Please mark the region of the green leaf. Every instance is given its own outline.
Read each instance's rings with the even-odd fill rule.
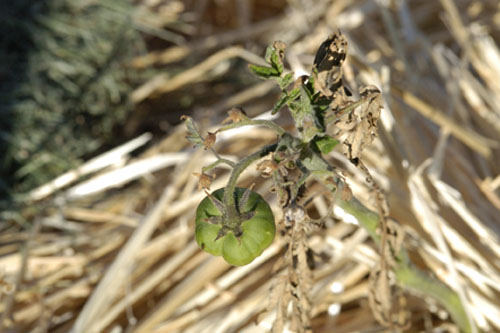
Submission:
[[[309,94],[305,88],[302,84],[299,89],[300,89],[300,105],[303,113],[307,115],[313,115],[313,106],[311,102],[311,98]]]
[[[277,41],[271,45],[267,47],[265,57],[265,61],[269,64],[277,71],[279,77],[283,73],[284,67],[283,63],[285,47],[286,47],[285,43]]]
[[[296,88],[292,90],[288,93],[289,98],[290,96],[290,101],[294,101],[295,100],[299,97],[300,93],[300,89],[298,88]]]
[[[265,56],[264,58],[266,63],[271,64],[272,62],[271,60],[272,54],[276,52],[276,51],[273,46],[274,45],[269,45],[266,49]]]
[[[298,98],[300,94],[300,91],[297,87],[289,92],[288,93],[285,89],[282,93],[282,94],[277,102],[273,108],[272,113],[273,114],[277,113],[282,107],[286,104],[290,107],[294,108],[296,103],[293,102]]]
[[[263,66],[255,65],[250,64],[249,67],[250,70],[259,77],[267,79],[273,77],[278,77],[281,75],[280,74],[275,68]]]
[[[280,97],[280,98],[275,105],[271,113],[273,115],[277,113],[284,105],[288,103],[289,97],[285,91]]]
[[[271,54],[271,64],[278,72],[280,74],[280,76],[284,69],[284,66],[282,60],[276,51]]]
[[[298,88],[294,88],[296,89],[291,90],[288,94],[289,97],[287,101],[287,104],[297,124],[301,124],[301,121],[299,115],[301,107],[299,102],[296,100],[299,98],[300,94],[300,89]]]
[[[312,143],[316,149],[318,149],[321,153],[326,154],[327,154],[333,150],[335,146],[339,143],[339,141],[327,135],[323,136],[315,136],[315,137],[312,141]]]
[[[284,90],[293,82],[294,74],[295,73],[289,73],[287,74],[281,78],[278,79],[278,83],[279,83],[281,89]]]
[[[183,119],[186,125],[188,134],[186,137],[187,140],[196,147],[199,146],[203,146],[204,141],[202,137],[197,130],[193,120],[191,117],[187,116],[182,116],[181,119],[182,121]]]
[[[323,100],[319,99],[319,100],[315,99],[312,103],[314,108],[313,119],[316,127],[320,132],[324,132],[326,131],[325,118],[325,114],[329,106],[328,102],[325,104]]]

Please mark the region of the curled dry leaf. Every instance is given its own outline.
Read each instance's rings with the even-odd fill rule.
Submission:
[[[378,264],[371,270],[369,278],[370,291],[368,297],[370,307],[375,318],[379,323],[387,327],[392,326],[392,301],[391,282],[388,275],[388,271],[382,268],[380,264]]]
[[[273,44],[273,48],[275,49],[280,61],[282,62],[284,58],[285,53],[286,45],[287,44],[282,41],[275,41]]]
[[[277,71],[278,75],[281,75],[284,69],[284,65],[283,62],[286,45],[284,42],[280,41],[275,41],[272,46],[267,48],[265,57],[265,61],[269,64]]]
[[[352,191],[350,187],[346,182],[342,188],[341,193],[341,200],[345,201],[349,201],[352,199],[353,195]]]
[[[248,118],[245,112],[242,108],[237,107],[233,107],[232,109],[228,111],[228,117],[223,120],[222,124],[233,122],[233,123],[237,123],[245,120]]]
[[[216,134],[214,133],[208,132],[208,133],[203,142],[205,149],[210,149],[215,144],[216,140]]]
[[[201,174],[199,173],[192,173],[199,178],[198,189],[198,190],[205,189],[210,189],[210,186],[212,182],[215,177],[212,175],[207,174],[203,172]]]
[[[352,104],[349,91],[343,84],[342,75],[342,65],[346,58],[347,54],[347,41],[343,34],[337,33],[328,38],[320,47],[315,57],[312,75],[315,90],[320,92],[322,96],[331,100],[329,109],[340,116],[335,123],[334,137],[343,139],[344,154],[354,163],[358,158],[362,150],[372,142],[377,132],[377,121],[380,115],[380,111],[382,103],[380,92],[375,86],[368,86],[360,88],[360,97],[366,102],[352,111],[344,117],[341,116],[341,111]]]
[[[365,103],[350,112],[347,117],[343,117],[338,119],[335,124],[337,131],[336,135],[342,139],[344,153],[350,161],[356,163],[363,149],[372,143],[377,134],[377,122],[380,116],[382,101],[380,92],[375,86],[368,86],[360,88],[360,94]]]
[[[271,160],[267,159],[258,163],[256,167],[257,167],[257,171],[259,171],[260,172],[262,176],[267,178],[271,176],[274,171],[279,167],[279,165]]]
[[[309,293],[312,286],[312,273],[311,268],[315,264],[311,264],[309,254],[310,250],[308,246],[307,235],[309,220],[304,208],[294,204],[284,208],[285,222],[287,232],[286,236],[288,239],[289,248],[285,256],[288,267],[288,280],[291,296],[292,312],[290,329],[295,332],[311,332],[311,302],[309,298]]]
[[[316,54],[314,61],[312,75],[315,90],[320,92],[325,97],[333,99],[336,105],[346,104],[344,102],[346,97],[342,81],[342,65],[346,58],[347,52],[347,40],[342,34],[338,33],[330,36],[326,41],[322,43]]]
[[[393,220],[388,219],[386,225],[386,229],[387,241],[389,245],[386,249],[384,256],[387,262],[392,266],[396,266],[395,257],[398,256],[403,246],[406,234],[403,228],[398,223]]]
[[[393,331],[399,332],[404,331],[409,328],[410,323],[411,325],[409,314],[406,308],[406,300],[404,295],[400,290],[396,296],[393,289],[397,290],[395,284],[395,280],[390,276],[390,272],[382,268],[380,264],[378,264],[371,270],[369,279],[370,291],[368,297],[369,305],[376,320],[381,324],[389,328]]]

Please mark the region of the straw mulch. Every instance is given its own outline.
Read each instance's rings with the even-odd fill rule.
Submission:
[[[73,328],[75,332],[268,332],[276,313],[265,311],[271,296],[270,288],[283,272],[272,269],[287,245],[279,236],[268,250],[249,265],[236,268],[199,250],[193,238],[195,209],[205,194],[198,189],[195,173],[215,159],[205,150],[193,150],[185,139],[185,127],[177,121],[181,113],[191,113],[203,133],[215,129],[233,105],[243,106],[251,117],[270,111],[278,91],[273,83],[255,80],[247,73],[246,62],[259,62],[267,44],[278,39],[287,43],[287,68],[299,74],[309,71],[316,49],[328,35],[340,28],[349,41],[349,56],[344,67],[345,83],[356,90],[360,84],[374,84],[383,91],[384,103],[377,140],[364,154],[364,161],[387,195],[392,216],[407,231],[404,243],[415,264],[457,290],[477,331],[500,332],[500,48],[500,6],[497,1],[442,0],[438,1],[291,1],[230,0],[224,1],[143,1],[140,7],[160,17],[176,16],[179,23],[172,31],[180,36],[171,47],[156,47],[128,65],[137,68],[158,68],[158,74],[135,90],[131,96],[138,109],[161,105],[161,112],[135,116],[134,121],[147,123],[147,129],[168,122],[165,135],[138,133],[135,139],[94,158],[31,193],[24,215],[31,221],[30,228],[5,227],[0,237],[1,310],[2,324],[13,332],[66,332]],[[378,250],[365,231],[351,221],[348,215],[340,213],[326,221],[324,229],[309,234],[308,244],[317,255],[310,296],[313,332],[382,331],[368,304],[370,269],[380,260]],[[402,315],[408,316],[409,331],[457,331],[447,313],[433,299],[399,289]],[[275,139],[272,132],[259,128],[243,128],[220,135],[214,148],[232,161]],[[329,155],[330,162],[343,170],[356,197],[373,209],[375,202],[362,174],[348,162],[338,150]],[[282,216],[275,196],[268,191],[271,183],[252,168],[243,174],[240,185],[254,187],[271,203],[280,229]],[[311,215],[326,216],[329,203],[313,183],[306,194]],[[227,169],[219,169],[211,189],[223,187],[228,178]],[[276,121],[289,129],[291,122],[284,109]],[[185,109],[177,99],[188,96]]]

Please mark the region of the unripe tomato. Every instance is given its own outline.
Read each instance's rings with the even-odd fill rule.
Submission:
[[[241,225],[241,235],[238,237],[230,227],[225,235],[216,240],[219,230],[224,226],[229,226],[231,221],[225,221],[223,215],[213,203],[209,197],[205,197],[198,206],[196,214],[196,226],[195,237],[198,244],[201,249],[213,255],[218,256],[222,255],[225,260],[230,264],[236,266],[240,266],[248,264],[261,254],[273,241],[275,234],[275,228],[274,217],[271,209],[265,200],[258,194],[252,191],[249,196],[247,202],[239,210],[239,214],[254,212],[253,216],[249,219],[243,221]],[[238,206],[246,189],[242,188],[235,188],[236,205]],[[212,196],[222,202],[224,193],[224,187],[213,192]],[[210,222],[215,221],[214,217],[220,217],[220,221],[216,224]]]

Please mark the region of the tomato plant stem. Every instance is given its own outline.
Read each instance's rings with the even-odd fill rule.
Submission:
[[[287,132],[281,127],[272,121],[261,119],[256,119],[246,118],[244,120],[222,127],[217,131],[220,132],[225,131],[231,129],[237,128],[245,126],[254,125],[263,126],[271,129],[276,132],[277,135],[281,136]]]
[[[230,227],[234,227],[238,225],[242,222],[239,217],[239,213],[236,207],[235,196],[235,191],[237,180],[243,171],[254,162],[261,158],[265,156],[276,149],[277,144],[272,144],[262,148],[258,151],[246,157],[236,164],[232,171],[230,178],[225,188],[223,200],[225,206]]]
[[[396,256],[396,264],[394,270],[398,284],[407,289],[422,295],[427,295],[437,300],[441,305],[447,309],[454,321],[460,328],[460,332],[472,332],[471,326],[466,312],[457,293],[440,281],[426,274],[412,264],[405,249],[401,249]],[[360,225],[366,229],[373,240],[378,244],[380,241],[380,235],[376,234],[379,222],[378,214],[365,207],[360,201],[353,197],[351,200],[347,201],[339,199],[337,203],[339,207],[356,218]]]

